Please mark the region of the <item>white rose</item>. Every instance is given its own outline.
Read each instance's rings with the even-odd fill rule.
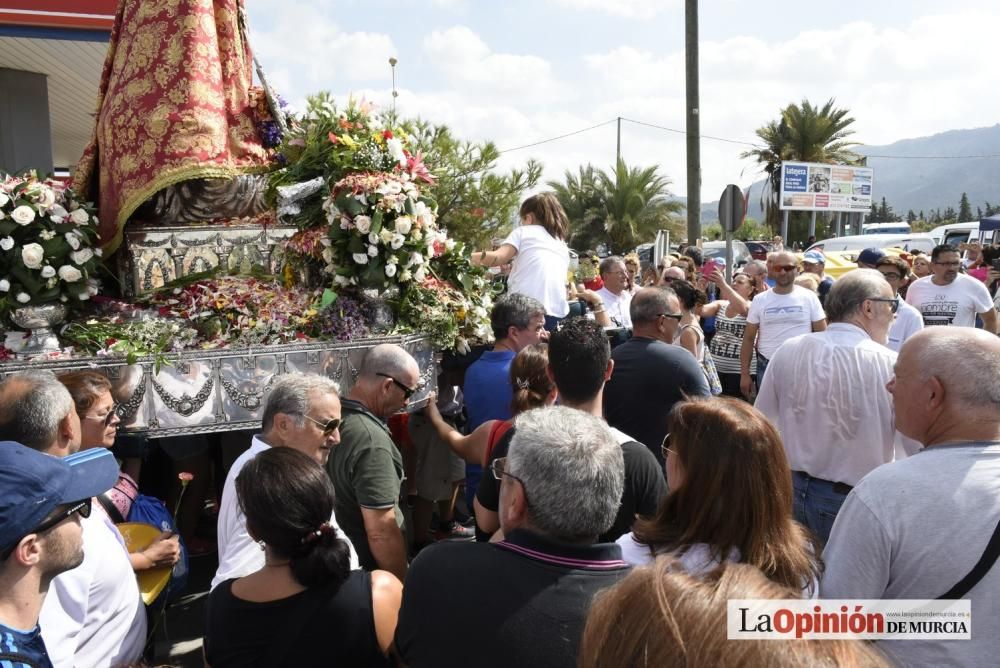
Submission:
[[[44,209],[47,209],[55,204],[56,195],[53,189],[44,185],[39,191],[35,199],[36,203]]]
[[[6,279],[0,279],[0,292],[8,292],[10,288],[10,282]]]
[[[21,303],[27,303],[32,299],[27,293],[21,292],[16,295],[16,300]]]
[[[349,285],[350,283],[348,278],[339,274],[334,276],[334,280],[335,284],[340,285]]]
[[[380,236],[373,232],[369,232],[368,239],[369,243],[377,245],[380,240]]]
[[[395,226],[396,232],[400,234],[405,235],[409,233],[412,227],[412,221],[408,216],[403,216],[398,218],[395,222]]]
[[[59,217],[63,218],[69,215],[65,208],[58,204],[54,204],[49,210],[49,215],[52,217]]]
[[[35,211],[29,206],[22,205],[15,208],[11,214],[11,218],[17,223],[21,225],[29,225],[35,218]]]
[[[12,237],[8,236],[0,240],[0,249],[5,250],[3,251],[8,251],[12,249],[14,245],[14,241]]]
[[[5,193],[1,192],[0,193],[0,207],[5,206],[10,200],[10,199]]]
[[[352,257],[355,263],[360,264],[368,264],[368,255],[364,253],[353,253]]]
[[[69,232],[64,235],[67,242],[74,251],[80,249],[80,239],[75,233]]]
[[[376,257],[378,254],[378,247],[374,245],[369,245],[367,252],[368,256],[372,257]]]
[[[405,241],[405,237],[399,234],[395,234],[392,239],[390,243],[391,248],[395,250],[401,247]]]
[[[47,265],[42,268],[41,273],[42,278],[51,278],[56,275],[56,271],[51,265]]]
[[[75,267],[68,265],[64,265],[59,268],[58,273],[59,277],[66,282],[71,283],[78,281],[83,277],[82,273]]]
[[[87,223],[90,219],[90,218],[86,211],[83,208],[74,210],[70,214],[70,219],[78,225],[82,225]]]
[[[358,230],[362,234],[368,234],[370,230],[371,226],[371,218],[367,216],[362,216],[355,217],[353,222]]]
[[[88,248],[84,248],[82,249],[71,253],[71,257],[74,263],[78,265],[83,265],[95,256],[92,250]]]
[[[387,277],[394,277],[397,271],[397,268],[395,264],[388,264],[385,268],[385,273]]]
[[[41,267],[44,256],[44,250],[38,243],[32,243],[24,246],[21,251],[22,260],[25,266],[31,269],[37,269]]]
[[[389,153],[392,158],[402,165],[405,165],[406,161],[406,157],[400,140],[396,138],[387,140],[387,148]]]

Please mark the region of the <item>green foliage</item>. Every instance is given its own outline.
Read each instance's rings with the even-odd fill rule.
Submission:
[[[653,240],[658,229],[667,228],[674,234],[684,225],[675,215],[684,208],[680,203],[669,199],[669,179],[656,173],[657,167],[630,167],[621,159],[609,173],[591,166],[580,167],[578,176],[566,171],[565,183],[549,182],[570,218],[572,245],[577,248],[592,248],[604,243],[613,254],[627,253],[639,245]]]
[[[508,233],[525,192],[535,187],[541,178],[542,164],[530,159],[523,169],[513,169],[506,173],[499,173],[495,171],[500,152],[492,142],[474,143],[456,138],[447,126],[432,124],[418,119],[406,123],[412,150],[422,152],[426,163],[432,165],[436,183],[425,188],[437,202],[438,225],[446,229],[450,237],[463,242],[471,248],[489,248],[492,238]]]
[[[763,147],[744,152],[740,157],[754,159],[767,176],[767,183],[761,194],[761,202],[765,209],[765,222],[773,229],[777,229],[780,214],[778,198],[780,194],[781,163],[785,161],[796,161],[837,164],[859,164],[863,157],[849,149],[858,143],[847,139],[855,131],[848,129],[853,122],[848,110],[835,108],[832,97],[822,107],[814,106],[807,100],[803,100],[801,105],[792,103],[782,110],[779,120],[770,122],[756,131],[757,136],[764,143]]]
[[[968,222],[974,220],[978,220],[978,218],[974,218],[967,194],[964,191],[961,195],[958,216],[958,220],[961,222]]]

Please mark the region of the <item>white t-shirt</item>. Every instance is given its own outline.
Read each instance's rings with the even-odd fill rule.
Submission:
[[[235,485],[235,480],[242,469],[253,457],[271,447],[255,434],[250,448],[235,460],[226,477],[219,510],[217,529],[217,540],[219,567],[211,583],[211,589],[228,579],[244,577],[264,567],[264,553],[256,542],[249,535],[246,528],[246,518],[239,505]],[[332,512],[330,522],[350,547],[351,569],[359,569],[359,561],[355,548],[347,536],[340,528]]]
[[[811,333],[813,322],[825,319],[825,314],[817,296],[814,292],[800,286],[793,286],[793,290],[788,294],[779,294],[772,289],[758,294],[751,303],[747,317],[747,322],[759,326],[756,348],[760,355],[769,360],[783,342],[798,335]]]
[[[98,503],[94,502],[90,517],[81,519],[84,554],[84,561],[78,568],[64,572],[53,579],[41,609],[39,623],[43,640],[55,668],[108,666],[131,664],[139,660],[146,640],[147,628],[146,612],[124,542],[120,534]]]
[[[953,282],[945,286],[933,284],[933,276],[928,276],[917,280],[908,288],[906,301],[921,312],[925,326],[952,325],[966,327],[975,327],[976,316],[993,308],[993,302],[985,285],[976,279],[963,274],[958,274]]]
[[[898,311],[888,333],[888,341],[887,346],[893,351],[898,353],[902,345],[910,336],[923,329],[924,325],[921,313],[911,305],[900,299]]]
[[[611,321],[611,327],[632,327],[632,322],[630,316],[630,306],[632,298],[632,294],[628,291],[624,290],[617,296],[605,287],[602,288],[596,292],[601,298],[606,311]]]
[[[508,290],[535,298],[543,304],[548,315],[565,318],[569,311],[566,292],[569,264],[569,252],[565,242],[554,238],[540,225],[521,225],[513,230],[502,243],[514,247],[518,252],[513,261],[513,267],[508,279]]]

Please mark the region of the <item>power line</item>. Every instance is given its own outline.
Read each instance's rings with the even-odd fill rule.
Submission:
[[[576,131],[528,144],[498,151],[502,154],[520,150],[544,144],[562,139],[579,134],[616,122],[617,119],[610,119],[610,120],[585,128]]]
[[[686,131],[653,124],[622,117],[622,120],[635,124],[678,134],[686,134]],[[700,138],[729,143],[749,146],[760,149],[759,145],[748,142],[712,136],[706,135],[700,135]]]
[[[1000,154],[974,155],[942,156],[914,156],[892,155],[876,155],[860,154],[867,158],[894,159],[922,159],[926,160],[937,159],[947,160],[954,159],[991,159],[1000,158]]]

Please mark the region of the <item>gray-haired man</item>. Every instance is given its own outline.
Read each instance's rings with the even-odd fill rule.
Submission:
[[[262,420],[262,433],[254,436],[250,448],[235,460],[226,477],[220,507],[217,531],[219,566],[211,584],[212,588],[228,579],[246,576],[262,568],[264,564],[264,553],[247,532],[245,516],[240,508],[235,488],[235,480],[245,464],[259,453],[271,447],[292,447],[315,459],[321,465],[326,464],[331,450],[340,440],[341,405],[336,384],[324,375],[292,373],[281,377],[274,383],[267,397]],[[358,558],[352,544],[351,549],[352,567],[357,568]],[[331,523],[338,527],[336,516],[331,516]]]
[[[615,543],[596,543],[597,537],[609,529],[615,519],[624,486],[624,466],[621,446],[602,419],[564,406],[532,410],[518,416],[508,457],[495,460],[490,473],[501,480],[499,514],[504,540],[496,543],[438,543],[423,550],[414,561],[407,580],[395,641],[401,661],[408,666],[463,666],[470,656],[488,656],[487,664],[536,666],[575,665],[577,648],[593,594],[617,582],[628,570]],[[469,592],[475,592],[482,605],[469,605]]]

